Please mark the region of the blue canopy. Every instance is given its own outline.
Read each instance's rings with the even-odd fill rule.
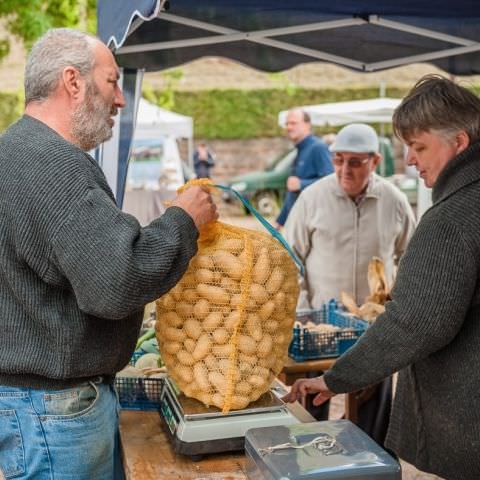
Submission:
[[[480,73],[480,7],[476,0],[402,0],[365,1],[353,0],[322,1],[318,0],[98,0],[98,32],[100,37],[116,51],[118,61],[122,66],[152,70],[169,68],[203,56],[224,56],[265,71],[277,71],[310,61],[326,61],[362,71],[373,71],[416,62],[429,62],[453,74],[466,75]]]
[[[477,0],[369,0],[97,0],[98,35],[115,53],[118,64],[124,68],[122,88],[131,101],[121,113],[118,130],[111,141],[104,145],[99,160],[116,195],[118,204],[122,204],[132,136],[138,100],[140,70],[154,71],[176,66],[204,56],[220,56],[230,58],[264,71],[280,71],[308,61],[323,61],[366,72],[390,68],[410,63],[429,62],[453,74],[463,75],[480,73],[480,8]]]

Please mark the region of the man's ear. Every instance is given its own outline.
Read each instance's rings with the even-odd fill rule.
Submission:
[[[378,166],[382,159],[382,155],[377,153],[373,155],[372,170],[373,172],[377,166]]]
[[[80,74],[76,68],[72,66],[67,66],[62,73],[62,78],[63,84],[70,97],[77,100],[81,93],[83,80]]]
[[[470,140],[468,134],[464,131],[462,130],[455,135],[456,153],[457,155],[466,149],[470,144]]]

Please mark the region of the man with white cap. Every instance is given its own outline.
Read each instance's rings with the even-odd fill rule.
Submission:
[[[285,226],[285,237],[305,265],[305,275],[300,281],[301,288],[297,309],[315,309],[331,299],[339,299],[342,291],[351,295],[360,306],[369,292],[367,277],[369,261],[375,256],[383,260],[388,284],[392,286],[396,262],[404,251],[415,227],[414,215],[405,195],[392,184],[375,174],[375,169],[381,159],[378,136],[373,128],[365,124],[351,124],[341,129],[330,149],[333,153],[334,173],[317,181],[302,192],[291,211]],[[359,411],[359,425],[379,443],[383,443],[387,431],[391,400],[391,380],[387,379],[378,386],[374,395]],[[311,413],[319,419],[325,418],[325,410],[316,410],[311,406]]]
[[[338,299],[342,290],[351,295],[361,305],[368,294],[367,271],[370,260],[375,256],[383,260],[388,283],[392,285],[396,263],[404,251],[414,229],[415,223],[414,215],[405,195],[393,185],[373,172],[381,159],[378,136],[373,128],[365,124],[351,124],[341,129],[330,149],[333,153],[335,173],[319,180],[303,191],[291,211],[285,226],[286,239],[305,264],[305,276],[301,281],[301,291],[298,305],[299,309],[319,308],[322,304],[333,298]]]

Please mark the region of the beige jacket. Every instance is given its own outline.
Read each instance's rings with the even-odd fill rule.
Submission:
[[[301,290],[298,305],[298,309],[311,308],[318,308],[325,302],[333,298],[338,299],[342,290],[354,297],[358,304],[362,304],[369,293],[367,278],[368,263],[374,255],[383,260],[389,287],[393,282],[396,263],[404,251],[415,227],[414,215],[405,195],[397,188],[376,174],[372,174],[365,196],[357,205],[347,196],[338,184],[336,175],[332,174],[316,182],[302,192],[290,213],[285,226],[285,237],[305,265],[305,277],[300,280]]]

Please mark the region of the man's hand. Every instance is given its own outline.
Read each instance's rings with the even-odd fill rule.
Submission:
[[[313,405],[318,407],[336,394],[329,390],[324,380],[323,376],[315,378],[305,378],[296,380],[288,394],[283,397],[283,401],[290,403],[292,403],[298,400],[303,404],[305,404],[305,398],[307,394],[313,394],[317,393],[313,400]]]
[[[290,176],[287,180],[287,190],[292,192],[296,192],[300,190],[301,188],[301,182],[299,177],[294,176]]]
[[[216,206],[208,190],[198,186],[192,186],[186,190],[171,202],[171,206],[176,206],[185,210],[188,215],[190,215],[198,229],[203,225],[214,220],[218,219],[218,214]]]

